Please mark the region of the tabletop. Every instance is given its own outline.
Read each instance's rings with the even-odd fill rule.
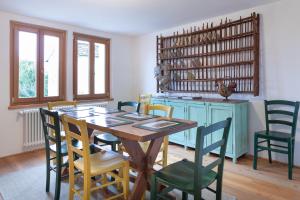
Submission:
[[[60,115],[65,114],[75,118],[85,120],[87,123],[88,128],[104,132],[110,133],[118,137],[123,138],[129,140],[143,142],[151,140],[168,135],[186,130],[197,126],[197,122],[193,121],[180,119],[163,117],[152,115],[147,115],[129,112],[122,111],[122,110],[102,108],[103,107],[90,107],[83,107],[65,108],[57,109]]]

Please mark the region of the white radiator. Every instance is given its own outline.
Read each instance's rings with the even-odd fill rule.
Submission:
[[[23,118],[23,147],[25,151],[33,150],[41,148],[44,144],[44,137],[41,119],[39,111],[39,109],[28,109],[20,111],[20,113]],[[100,102],[102,103],[97,103],[83,104],[79,105],[79,107],[82,106],[92,106],[103,107],[107,107],[108,103],[109,102]]]

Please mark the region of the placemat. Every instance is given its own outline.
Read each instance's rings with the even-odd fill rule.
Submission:
[[[160,116],[152,115],[147,115],[135,112],[133,113],[127,113],[119,115],[117,116],[119,117],[129,119],[138,121],[142,121],[155,118],[156,118]]]
[[[89,123],[104,127],[112,127],[119,126],[127,124],[129,124],[133,123],[132,121],[116,118],[112,117],[100,116],[95,116],[93,117],[89,117],[85,118],[86,122]]]
[[[133,127],[139,128],[152,131],[162,131],[170,129],[173,129],[182,124],[184,123],[174,120],[170,120],[162,119],[155,121],[147,122],[140,124],[133,125]]]

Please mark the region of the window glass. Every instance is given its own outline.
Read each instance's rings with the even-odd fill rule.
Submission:
[[[19,58],[19,93],[18,91],[19,98],[32,98],[37,97],[37,92],[36,88],[37,84],[37,34],[28,32],[20,31],[18,35],[19,35],[19,46],[18,50]]]
[[[44,96],[47,97],[52,97],[59,96],[59,54],[60,56],[59,47],[59,38],[55,36],[44,35]]]
[[[89,79],[90,75],[90,43],[86,41],[78,40],[77,43],[77,53],[78,51],[77,60],[77,93],[80,95],[84,95],[89,94],[90,90],[90,83]]]
[[[106,60],[105,50],[105,44],[95,43],[95,54],[94,71],[95,69],[94,78],[94,85],[95,83],[94,92],[96,94],[101,94],[105,93],[105,64]]]

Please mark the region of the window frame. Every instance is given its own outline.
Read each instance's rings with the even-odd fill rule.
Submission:
[[[97,100],[110,99],[110,44],[110,39],[96,36],[90,35],[74,32],[73,35],[73,99],[76,100]],[[78,62],[78,40],[86,41],[90,43],[89,52],[90,52],[89,59],[89,94],[83,95],[79,95],[77,89],[77,84],[78,82],[77,77],[78,71],[77,69],[78,65],[77,60]],[[94,78],[95,66],[94,60],[95,58],[95,43],[104,44],[105,46],[105,93],[101,94],[94,94],[95,84]]]
[[[51,101],[58,101],[66,99],[66,31],[54,28],[15,21],[10,21],[10,69],[10,106],[29,105],[42,104]],[[19,98],[19,38],[18,36],[20,31],[28,32],[37,34],[37,56],[36,60],[37,64],[36,79],[36,97],[32,98]],[[44,97],[44,41],[43,37],[46,35],[59,37],[59,95],[52,97]]]

